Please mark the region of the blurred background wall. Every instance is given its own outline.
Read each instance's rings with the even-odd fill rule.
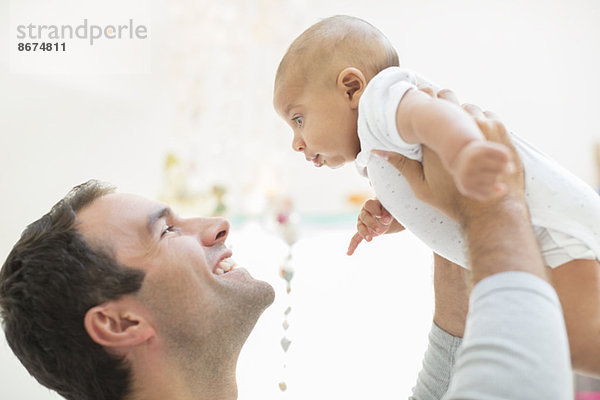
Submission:
[[[549,1],[433,0],[362,1],[274,0],[148,0],[150,59],[145,73],[11,74],[7,57],[0,57],[0,182],[3,215],[0,230],[0,256],[5,257],[25,225],[38,218],[73,186],[93,177],[115,183],[121,190],[174,201],[182,213],[211,213],[220,203],[234,222],[231,240],[238,261],[275,286],[279,297],[258,325],[240,359],[240,398],[401,398],[408,395],[419,368],[432,313],[431,258],[428,251],[406,232],[363,245],[352,259],[344,255],[361,199],[369,194],[368,182],[358,176],[352,164],[337,170],[315,169],[290,148],[291,132],[271,108],[273,74],[287,46],[304,29],[321,18],[340,13],[362,17],[382,30],[397,48],[402,65],[414,69],[443,87],[453,88],[461,100],[495,111],[509,127],[594,187],[598,184],[594,145],[600,138],[600,75],[600,3],[594,0]],[[30,379],[1,338],[0,343],[0,399],[58,398]],[[299,217],[293,255],[295,273],[293,290],[288,297],[277,271],[288,250],[270,219],[283,199]],[[291,304],[291,347],[285,357],[279,344],[284,309]],[[9,26],[9,3],[0,2],[0,26]],[[1,53],[8,54],[9,29],[0,30]],[[282,394],[276,386],[280,379],[287,379],[289,390]]]

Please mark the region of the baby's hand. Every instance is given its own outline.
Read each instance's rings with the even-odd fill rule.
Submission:
[[[377,199],[372,199],[365,202],[358,217],[357,228],[357,232],[352,238],[348,248],[347,255],[352,255],[357,247],[363,239],[371,241],[373,237],[383,234],[398,232],[405,229],[402,225],[396,221],[394,217],[385,209]]]
[[[490,200],[502,194],[506,191],[506,185],[500,181],[503,175],[509,173],[515,168],[510,158],[510,153],[507,147],[501,144],[483,140],[474,140],[466,145],[459,153],[454,162],[452,173],[458,190],[464,195],[480,201]]]

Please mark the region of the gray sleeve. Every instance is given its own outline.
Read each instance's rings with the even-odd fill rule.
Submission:
[[[418,376],[416,385],[412,390],[412,396],[408,399],[413,400],[437,400],[441,399],[448,389],[452,374],[452,368],[454,364],[456,351],[461,343],[462,339],[449,334],[433,323],[429,336],[429,344],[426,352],[424,356],[422,368]]]
[[[559,400],[573,399],[573,386],[568,343],[565,325],[559,301],[555,291],[548,283],[530,273],[510,271],[491,276],[479,282],[473,289],[470,299],[470,309],[463,342],[457,353],[455,369],[445,400],[463,400],[532,399]]]

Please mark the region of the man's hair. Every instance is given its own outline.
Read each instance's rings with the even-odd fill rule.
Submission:
[[[291,68],[296,68],[309,79],[324,79],[330,81],[345,67],[355,67],[361,70],[368,80],[385,68],[399,65],[398,55],[391,43],[381,31],[366,21],[352,16],[336,15],[322,20],[311,26],[293,41],[281,61],[276,74],[275,85],[276,87]],[[311,76],[308,70],[317,71],[318,76]]]
[[[76,213],[99,197],[115,191],[111,186],[92,180],[75,187],[44,216],[27,227],[11,251],[0,272],[0,314],[7,341],[13,351],[31,375],[43,385],[54,390],[67,399],[122,399],[129,393],[131,385],[131,371],[124,359],[110,353],[91,339],[84,327],[84,315],[92,307],[139,290],[144,278],[144,271],[119,265],[109,250],[96,248],[87,243],[77,229]]]

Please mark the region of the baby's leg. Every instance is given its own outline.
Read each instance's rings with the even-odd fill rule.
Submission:
[[[575,370],[600,377],[600,263],[596,260],[577,259],[563,264],[551,270],[552,283],[558,294],[563,310],[569,339],[572,363]]]

